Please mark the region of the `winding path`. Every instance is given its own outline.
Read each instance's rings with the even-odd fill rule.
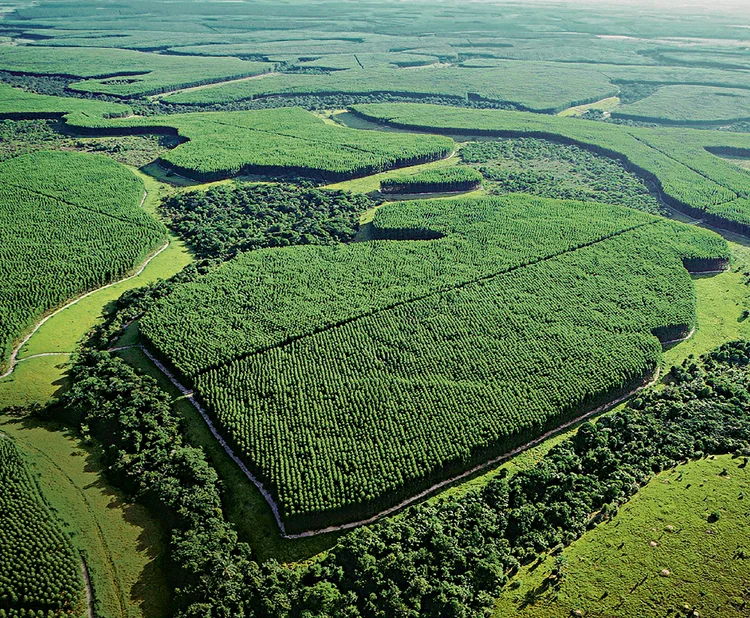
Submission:
[[[169,247],[170,243],[168,240],[162,247],[148,257],[138,268],[133,274],[90,291],[79,296],[60,307],[40,320],[34,327],[16,346],[12,352],[8,362],[8,368],[4,373],[0,374],[0,380],[10,376],[19,362],[18,355],[23,347],[31,338],[48,320],[84,299],[92,295],[101,291],[138,277],[145,269],[149,263]],[[143,205],[148,193],[144,191],[144,195],[141,201],[141,206]],[[52,355],[58,353],[48,353],[34,356]]]

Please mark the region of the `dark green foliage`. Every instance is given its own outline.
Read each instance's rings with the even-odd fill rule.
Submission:
[[[163,204],[163,209],[173,229],[190,244],[199,257],[228,259],[240,252],[266,247],[281,247],[293,245],[327,245],[350,241],[358,229],[359,215],[374,205],[367,197],[343,192],[299,187],[291,185],[258,185],[240,184],[232,186],[219,186],[208,190],[182,193],[168,199]]]
[[[44,502],[15,445],[4,434],[0,433],[0,616],[80,616],[83,599],[83,584],[81,576],[80,557],[76,555],[70,540]]]
[[[628,105],[649,97],[655,93],[662,85],[655,83],[625,82],[619,84],[620,92],[618,96],[622,105]]]
[[[372,232],[377,241],[329,247],[293,247],[242,254],[196,282],[178,288],[143,318],[140,333],[192,383],[237,451],[276,496],[289,529],[296,531],[369,516],[436,482],[500,454],[574,415],[639,385],[658,363],[661,349],[657,337],[668,340],[688,333],[694,324],[694,292],[683,259],[716,266],[726,259],[725,242],[713,234],[630,209],[596,203],[566,202],[516,195],[502,198],[411,201],[386,205],[377,210]]]
[[[101,440],[111,479],[135,497],[156,508],[172,529],[170,557],[172,561],[171,580],[177,590],[177,608],[184,608],[196,604],[188,615],[206,615],[205,608],[212,605],[216,616],[253,616],[251,609],[258,601],[251,586],[241,586],[243,577],[251,583],[259,567],[249,561],[249,549],[243,544],[238,544],[235,532],[223,517],[216,473],[207,463],[203,452],[186,444],[178,417],[172,411],[169,399],[152,378],[140,375],[123,361],[103,352],[88,349],[77,358],[70,374],[73,385],[60,401],[65,416],[87,426],[93,436]]]
[[[426,170],[417,174],[397,176],[381,180],[381,192],[388,193],[427,193],[468,191],[476,188],[481,184],[482,176],[479,172],[471,168],[459,166]]]
[[[490,193],[501,194],[515,192],[523,192],[550,198],[597,201],[625,206],[656,214],[664,211],[657,197],[651,194],[643,180],[625,168],[621,162],[592,152],[581,147],[532,138],[517,138],[468,143],[460,150],[463,162],[476,166],[489,182]]]

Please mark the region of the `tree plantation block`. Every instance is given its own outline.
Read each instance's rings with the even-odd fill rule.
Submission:
[[[83,612],[83,583],[81,575],[81,560],[59,522],[44,502],[14,443],[4,433],[0,433],[0,615],[9,617],[38,616],[80,616]]]
[[[427,170],[417,174],[392,177],[381,181],[380,185],[382,193],[396,193],[394,194],[453,192],[468,191],[478,188],[481,184],[483,177],[479,171],[468,167],[456,166],[441,169]]]
[[[750,212],[743,208],[750,193],[750,174],[721,159],[711,152],[730,151],[736,153],[750,153],[750,137],[745,133],[737,133],[689,129],[658,129],[612,125],[607,123],[500,110],[471,110],[424,104],[355,105],[354,112],[368,120],[409,130],[429,131],[438,133],[508,137],[536,137],[580,146],[608,156],[621,159],[631,169],[659,188],[661,196],[668,204],[696,217],[744,234],[750,233]]]
[[[76,296],[120,278],[141,263],[166,240],[166,229],[139,206],[144,195],[143,183],[125,167],[101,156],[56,152],[40,152],[15,158],[0,164],[0,369],[5,370],[12,347],[39,317]]]
[[[338,247],[301,247],[245,253],[203,279],[178,290],[145,317],[141,330],[158,352],[190,379],[228,439],[278,499],[288,530],[303,530],[369,516],[437,482],[509,450],[549,428],[645,383],[654,373],[661,356],[660,342],[686,335],[695,325],[695,303],[686,264],[720,266],[728,259],[724,241],[712,233],[615,206],[514,196],[506,198],[421,201],[388,204],[378,211],[373,223],[378,241]]]
[[[295,175],[333,181],[367,175],[396,167],[426,162],[447,156],[453,151],[454,143],[450,138],[439,136],[366,132],[326,124],[320,118],[299,108],[282,108],[247,112],[191,113],[167,116],[114,119],[85,118],[77,115],[68,119],[71,126],[97,134],[161,133],[178,134],[187,141],[162,157],[161,164],[181,174],[200,180],[214,180],[246,174]]]

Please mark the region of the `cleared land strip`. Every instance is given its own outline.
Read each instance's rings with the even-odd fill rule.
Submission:
[[[178,94],[200,90],[212,87],[221,86],[234,83],[258,79],[266,77],[271,77],[279,75],[279,73],[275,71],[270,71],[262,74],[229,79],[222,81],[184,87],[166,91],[152,95],[148,95],[147,98],[151,100],[157,100],[165,97],[169,95]]]
[[[250,352],[238,355],[221,362],[208,365],[194,374],[193,380],[209,372],[247,358],[263,354],[273,349],[281,349],[301,340],[318,335],[323,332],[330,331],[372,316],[390,311],[396,308],[452,291],[461,289],[477,283],[490,280],[513,272],[517,270],[552,260],[561,256],[573,253],[583,248],[590,247],[644,227],[651,225],[661,224],[662,220],[656,219],[634,225],[556,253],[545,256],[499,271],[490,273],[463,281],[459,283],[410,298],[320,327],[305,333],[289,337],[283,341],[259,348]]]
[[[143,272],[150,262],[169,247],[170,243],[168,240],[163,246],[145,260],[134,273],[126,277],[113,282],[80,295],[41,319],[34,327],[14,348],[8,362],[8,368],[5,373],[0,374],[0,380],[6,378],[12,374],[19,361],[18,356],[21,349],[42,326],[51,318],[75,304],[99,291],[104,290],[132,279],[138,276]]]

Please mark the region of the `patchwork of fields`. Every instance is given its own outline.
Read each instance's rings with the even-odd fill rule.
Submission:
[[[750,606],[744,475],[750,452],[750,343],[734,340],[750,330],[750,25],[745,14],[712,4],[701,9],[560,4],[312,0],[38,0],[6,0],[0,11],[0,423],[0,618],[149,618],[211,616],[274,618],[475,618],[488,615],[741,616]]]
[[[253,173],[271,175],[291,174],[330,180],[337,180],[370,174],[394,167],[420,163],[448,156],[453,148],[453,140],[438,136],[388,135],[365,133],[327,124],[312,114],[297,108],[247,112],[193,113],[170,116],[124,119],[101,119],[77,116],[67,118],[70,126],[98,133],[173,132],[188,141],[161,158],[161,163],[179,173],[205,181]]]
[[[467,110],[444,106],[409,104],[355,105],[355,112],[368,120],[409,130],[430,131],[455,135],[475,135],[511,137],[522,136],[538,137],[579,145],[625,161],[639,174],[659,185],[664,199],[670,204],[688,213],[725,227],[746,233],[750,228],[750,209],[747,204],[750,193],[750,175],[711,152],[740,154],[750,152],[750,140],[746,134],[682,129],[666,130],[621,127],[595,122],[525,113],[494,110]]]

